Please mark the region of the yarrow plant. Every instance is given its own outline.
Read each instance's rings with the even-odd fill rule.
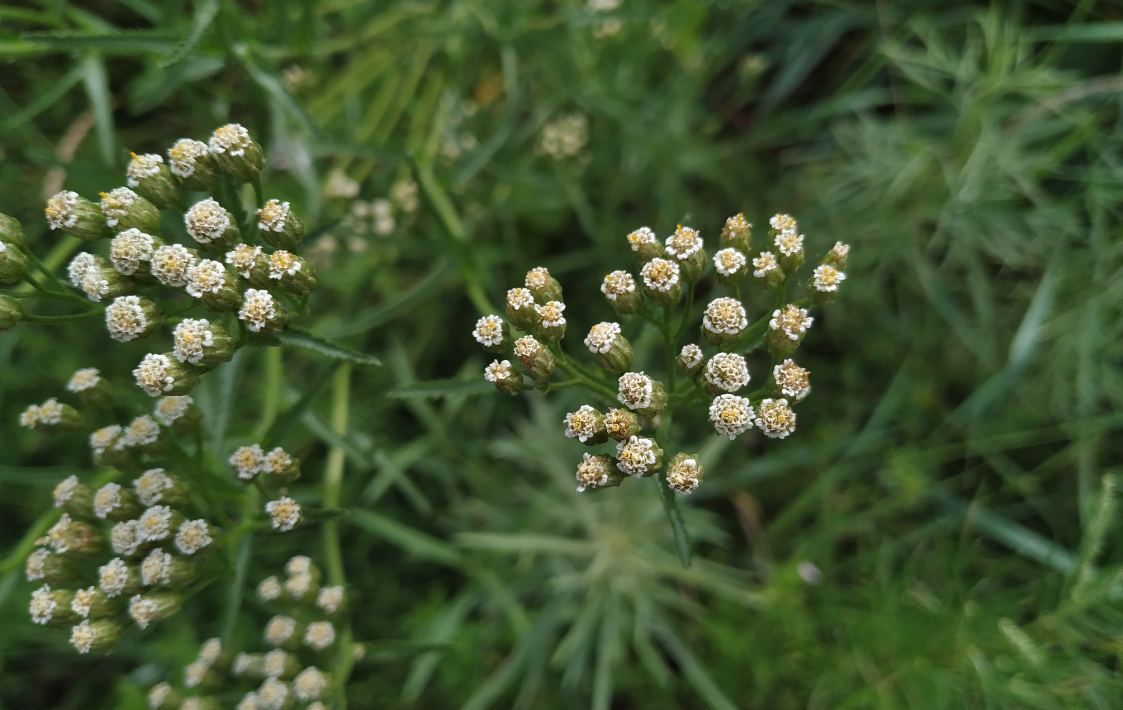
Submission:
[[[778,214],[770,218],[766,244],[758,251],[753,250],[752,225],[740,214],[727,219],[719,238],[719,249],[708,259],[700,231],[681,225],[663,241],[647,226],[627,234],[627,242],[637,261],[637,272],[615,270],[604,277],[600,290],[618,320],[592,324],[582,342],[596,367],[591,367],[560,347],[568,325],[561,285],[543,266],[528,271],[524,285],[508,290],[506,314],[489,314],[478,321],[472,335],[486,349],[501,356],[485,368],[485,377],[502,393],[515,395],[527,388],[543,393],[577,386],[598,397],[605,410],[586,404],[565,416],[565,435],[589,447],[615,441],[614,453],[585,453],[577,467],[578,492],[618,486],[627,478],[657,477],[664,485],[664,499],[673,524],[677,524],[674,494],[688,495],[702,484],[704,469],[697,454],[667,452],[675,438],[672,422],[687,415],[707,419],[716,434],[734,439],[755,428],[767,438],[783,439],[796,432],[796,406],[810,393],[809,374],[793,357],[815,321],[808,308],[832,303],[845,276],[849,247],[839,241],[826,253],[805,282],[797,276],[805,261],[804,239],[793,216]],[[624,332],[637,333],[644,321],[661,335],[667,362],[662,373],[634,369],[635,353]],[[751,322],[740,291],[748,280],[766,292],[775,292],[774,307]],[[747,391],[755,367],[763,369],[763,385]],[[771,362],[751,363],[749,357],[763,345]],[[682,344],[692,325],[699,322],[696,341]],[[804,297],[789,301],[789,292],[798,284],[804,288]],[[717,286],[704,291],[707,274],[712,274]],[[705,293],[710,299],[699,309],[694,301]]]

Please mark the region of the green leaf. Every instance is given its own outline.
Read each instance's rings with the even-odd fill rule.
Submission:
[[[386,392],[386,397],[400,399],[436,399],[454,395],[467,395],[482,394],[494,391],[494,384],[484,380],[468,380],[449,379],[420,382]]]
[[[472,589],[462,593],[443,609],[441,614],[430,623],[425,634],[425,641],[436,643],[448,643],[459,629],[468,613],[478,601],[477,595]],[[431,650],[415,660],[411,666],[410,672],[403,687],[402,697],[407,703],[416,700],[424,690],[440,659],[440,653]]]
[[[115,143],[114,138],[115,132],[112,114],[112,103],[105,64],[102,56],[96,52],[89,52],[83,61],[84,79],[86,90],[96,122],[98,140],[103,160],[107,165],[113,165],[114,161]]]
[[[654,477],[661,491],[663,507],[675,538],[679,558],[683,568],[689,568],[691,563],[691,553],[689,536],[675,494],[666,483],[664,475],[660,471]]]
[[[653,626],[653,630],[666,650],[677,663],[689,682],[709,706],[715,710],[738,710],[717,685],[683,640],[661,619],[657,619]]]
[[[291,326],[278,334],[277,338],[284,344],[310,350],[330,358],[367,366],[378,366],[382,363],[376,357],[362,353],[343,345],[316,335],[306,329],[296,326]]]
[[[442,259],[411,291],[390,302],[379,306],[357,316],[348,323],[339,326],[332,331],[334,337],[343,337],[361,333],[387,322],[403,311],[423,301],[441,287],[452,266],[450,259]]]
[[[196,3],[195,15],[190,34],[166,57],[160,63],[160,68],[167,68],[183,59],[194,49],[217,15],[219,8],[219,0],[203,0]]]
[[[166,52],[173,46],[175,36],[164,31],[140,30],[103,32],[72,31],[30,32],[22,34],[21,39],[25,42],[57,52],[69,52],[87,50],[94,50],[105,54],[114,55],[142,54],[152,52]]]
[[[948,495],[938,495],[937,500],[947,509],[963,517],[968,524],[1007,546],[1016,552],[1039,562],[1067,575],[1075,569],[1077,564],[1076,557],[1069,551],[1036,533],[976,503],[969,504],[961,499]]]
[[[373,663],[390,662],[430,652],[438,654],[452,648],[451,644],[444,642],[429,642],[409,640],[379,640],[365,643],[365,653],[362,659],[361,663]]]
[[[428,534],[384,516],[365,510],[353,510],[346,520],[418,557],[437,563],[459,568],[463,563],[463,557],[453,546]]]
[[[554,536],[528,533],[512,534],[490,533],[463,533],[456,536],[456,541],[460,546],[514,553],[535,552],[568,555],[590,555],[596,552],[595,543]]]

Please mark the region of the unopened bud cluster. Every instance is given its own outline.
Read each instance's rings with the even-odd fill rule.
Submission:
[[[627,244],[637,260],[637,271],[618,270],[607,273],[599,289],[619,320],[593,324],[582,341],[597,369],[584,366],[565,355],[559,346],[568,326],[561,286],[543,266],[528,271],[523,285],[507,291],[506,313],[481,317],[471,335],[496,358],[483,372],[501,393],[514,395],[529,387],[546,394],[558,369],[573,377],[565,386],[579,385],[608,399],[606,390],[616,390],[607,412],[586,404],[564,417],[565,435],[591,447],[615,440],[615,455],[586,453],[577,468],[578,491],[619,485],[625,477],[649,477],[661,471],[669,489],[687,495],[700,485],[704,472],[697,455],[680,453],[668,457],[649,429],[656,429],[663,412],[689,406],[704,411],[715,433],[733,439],[755,427],[768,438],[785,438],[795,430],[796,415],[792,407],[810,393],[808,374],[792,357],[815,320],[808,308],[832,302],[844,278],[849,247],[839,242],[825,255],[806,282],[796,282],[796,274],[805,262],[804,239],[794,218],[781,214],[772,216],[766,245],[754,252],[751,225],[741,213],[725,221],[717,251],[708,259],[700,231],[681,225],[663,241],[647,226],[627,234]],[[624,331],[635,334],[640,319],[659,330],[675,365],[662,376],[635,368],[635,355]],[[766,292],[777,292],[775,308],[752,322],[739,289],[750,280]],[[762,343],[773,360],[763,388],[744,393],[751,380],[749,353]],[[708,301],[699,301],[700,313],[691,312],[711,265],[717,284]],[[689,324],[700,321],[698,342],[678,345]],[[806,291],[803,299],[788,301],[788,290],[798,284]]]

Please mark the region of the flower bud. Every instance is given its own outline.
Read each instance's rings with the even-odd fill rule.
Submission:
[[[173,396],[160,398],[152,415],[163,425],[172,427],[179,434],[191,434],[197,431],[201,423],[202,414],[198,407],[194,405],[193,399],[189,396]]]
[[[594,446],[607,441],[608,437],[604,422],[604,417],[599,411],[588,405],[583,405],[575,412],[571,412],[566,415],[564,421],[566,425],[565,435],[569,438],[576,438],[588,446]]]
[[[735,248],[726,248],[715,253],[713,260],[717,273],[717,278],[720,283],[729,286],[740,284],[748,274],[748,261],[746,256]]]
[[[248,289],[238,313],[239,320],[245,321],[250,331],[257,332],[267,335],[283,328],[288,318],[287,313],[281,304],[266,290]]]
[[[40,405],[31,405],[21,414],[20,421],[21,426],[39,429],[61,431],[69,431],[80,429],[85,425],[80,413],[70,405],[59,403],[56,398],[51,398]]]
[[[538,316],[537,335],[539,339],[548,342],[560,341],[564,336],[567,321],[563,315],[566,305],[559,301],[550,301],[542,305],[536,305],[535,308]]]
[[[61,229],[83,240],[95,240],[111,236],[113,232],[99,206],[71,191],[62,191],[48,199],[45,213],[51,230]]]
[[[688,495],[700,485],[704,474],[704,470],[696,454],[679,453],[672,458],[666,470],[666,480],[668,487],[680,494]]]
[[[176,178],[164,163],[163,158],[157,154],[139,154],[131,153],[132,158],[126,170],[127,185],[160,209],[169,209],[181,204]]]
[[[94,494],[93,503],[93,512],[98,518],[116,521],[122,521],[136,518],[141,512],[141,507],[137,496],[134,491],[122,487],[119,483],[112,482],[104,485]]]
[[[665,308],[677,303],[681,299],[682,293],[680,279],[680,270],[678,264],[672,261],[660,258],[655,258],[645,264],[641,270],[641,274],[644,284],[643,288],[645,295],[657,304]]]
[[[345,603],[344,590],[342,586],[329,586],[321,589],[317,595],[316,606],[327,614],[335,614],[343,610]]]
[[[577,491],[582,492],[588,489],[598,489],[618,486],[623,479],[623,475],[612,458],[607,455],[592,455],[586,452],[583,459],[578,465],[576,476],[578,482]]]
[[[21,282],[26,276],[28,272],[28,259],[16,246],[0,241],[0,284],[9,285]]]
[[[72,475],[57,484],[53,491],[54,507],[63,509],[73,517],[83,519],[89,519],[93,517],[94,511],[94,495],[90,488],[80,483],[76,475]]]
[[[824,305],[833,301],[837,293],[840,284],[846,277],[845,273],[829,264],[821,264],[814,269],[811,287],[809,291],[809,299],[811,303]]]
[[[73,580],[77,571],[73,560],[66,556],[56,553],[45,547],[40,547],[30,554],[25,565],[25,573],[28,581],[42,581],[48,584],[63,584]]]
[[[148,706],[151,710],[179,710],[183,701],[183,695],[167,683],[159,683],[151,688],[147,696]]]
[[[642,371],[625,373],[618,379],[618,400],[627,407],[641,416],[649,418],[653,417],[666,407],[667,399],[662,383],[653,380]]]
[[[653,231],[646,226],[627,234],[627,240],[632,250],[641,264],[645,264],[653,259],[665,257],[666,253]]]
[[[209,148],[221,169],[240,182],[249,183],[257,179],[264,165],[263,152],[259,145],[253,142],[247,130],[239,124],[230,123],[216,129],[209,140]]]
[[[173,333],[174,342],[173,355],[181,363],[201,364],[209,368],[215,367],[231,359],[235,351],[234,341],[222,326],[205,319],[185,319],[178,324]]]
[[[189,393],[198,383],[198,371],[190,366],[176,361],[173,354],[157,354],[149,353],[133,371],[137,384],[148,394],[153,397],[164,395],[181,395]]]
[[[743,356],[733,353],[717,353],[706,365],[703,378],[703,389],[710,397],[723,393],[735,393],[747,384],[750,380],[747,364]]]
[[[279,648],[266,653],[262,658],[262,671],[266,678],[272,678],[291,679],[299,673],[302,666],[298,658],[293,654]]]
[[[76,394],[85,406],[98,409],[109,408],[112,404],[112,391],[107,380],[100,376],[100,372],[95,368],[85,368],[75,371],[67,385],[67,390]]]
[[[134,228],[123,231],[112,239],[110,250],[110,258],[116,270],[122,274],[148,280],[152,277],[151,266],[151,259],[157,248],[164,246],[163,240]]]
[[[214,690],[220,687],[223,681],[223,676],[204,659],[197,659],[184,668],[184,686],[205,692]],[[220,706],[206,704],[214,699],[195,696],[185,700],[178,710],[198,710],[212,707],[216,710],[220,710]]]
[[[282,290],[303,298],[308,296],[317,284],[314,270],[307,262],[287,251],[277,251],[269,256],[269,278],[273,284],[279,283]]]
[[[720,243],[723,248],[732,248],[744,254],[750,253],[752,247],[751,224],[745,220],[743,214],[740,213],[727,219],[722,231]]]
[[[162,468],[154,468],[146,471],[132,483],[142,505],[148,507],[160,504],[166,506],[182,506],[188,502],[188,485],[178,477],[168,473]]]
[[[20,249],[26,247],[26,239],[21,224],[14,218],[4,214],[0,213],[0,242]]]
[[[824,265],[832,266],[839,271],[843,272],[847,269],[848,255],[850,246],[838,241],[824,257],[820,263]]]
[[[335,640],[335,630],[333,624],[328,621],[319,621],[308,624],[304,634],[304,644],[309,647],[317,651],[321,651],[327,648],[333,644]]]
[[[105,314],[106,326],[111,337],[119,342],[124,342],[151,337],[159,332],[163,323],[163,314],[155,303],[146,298],[135,296],[124,296],[116,298],[106,309]]]
[[[525,279],[525,287],[530,290],[536,302],[540,304],[544,304],[553,301],[562,302],[562,289],[560,283],[550,275],[546,267],[537,267],[527,272]]]
[[[259,679],[264,678],[264,667],[263,654],[258,654],[238,653],[233,662],[231,673],[234,677],[253,679]]]
[[[798,235],[798,226],[794,218],[785,214],[777,214],[770,219],[770,242],[777,250],[780,267],[786,272],[791,273],[799,269],[804,264],[803,235]]]
[[[267,678],[257,691],[257,703],[256,707],[271,710],[290,710],[294,707],[295,703],[289,684],[276,678]]]
[[[270,260],[263,252],[261,246],[252,246],[244,244],[237,244],[233,250],[227,252],[225,256],[226,263],[231,265],[238,274],[252,285],[258,288],[266,288],[271,284],[270,275]]]
[[[119,232],[135,229],[144,233],[155,235],[160,233],[160,212],[152,203],[129,188],[122,187],[115,189],[108,193],[101,192],[100,209],[105,216],[108,226]]]
[[[294,694],[300,701],[312,701],[326,696],[329,686],[328,677],[316,667],[310,666],[301,671],[294,679],[292,685]]]
[[[721,394],[714,399],[709,409],[709,418],[718,434],[727,436],[732,440],[752,427],[755,414],[749,399],[732,394]]]
[[[282,496],[278,499],[267,503],[265,508],[271,519],[272,527],[276,530],[283,532],[291,531],[303,518],[301,506],[294,500],[287,496]]]
[[[523,373],[536,382],[541,384],[549,379],[556,366],[556,359],[549,349],[533,337],[528,335],[516,340],[514,346],[514,351],[519,360]]]
[[[485,379],[495,384],[497,390],[503,394],[514,395],[518,394],[522,388],[522,381],[520,372],[511,365],[510,361],[506,360],[501,361],[495,360],[485,368]]]
[[[718,298],[711,302],[706,308],[701,329],[701,333],[708,342],[723,349],[728,349],[736,343],[744,330],[748,327],[746,312],[742,304],[734,298]]]
[[[632,435],[628,440],[619,442],[617,446],[617,458],[616,463],[621,472],[633,477],[650,477],[660,468],[664,451],[651,439]]]
[[[123,430],[122,437],[117,446],[123,448],[129,448],[141,453],[145,453],[155,456],[163,455],[166,451],[167,439],[157,422],[146,414],[136,418]]]
[[[151,274],[159,281],[166,286],[179,288],[188,285],[188,271],[199,262],[199,255],[196,250],[187,248],[179,244],[159,246],[153,253],[149,265]]]
[[[533,331],[537,325],[538,317],[533,294],[527,288],[514,288],[507,291],[507,318],[514,327],[523,331]]]
[[[228,460],[229,464],[233,467],[238,478],[245,481],[249,481],[264,470],[264,453],[259,444],[245,445],[235,450]]]
[[[95,464],[99,466],[112,466],[117,468],[128,469],[133,452],[125,452],[123,447],[117,445],[123,441],[123,429],[118,425],[111,425],[94,431],[89,437],[89,441]]]
[[[681,373],[690,378],[695,377],[702,369],[704,362],[704,356],[700,347],[695,344],[687,344],[682,349],[676,359],[676,363]]]
[[[673,235],[666,240],[665,247],[668,257],[675,260],[680,267],[681,278],[688,283],[696,282],[701,276],[706,266],[706,255],[703,249],[703,241],[697,230],[679,225]]]
[[[186,289],[190,295],[200,299],[207,309],[218,312],[232,312],[237,310],[243,298],[234,277],[216,260],[204,259],[188,270]]]
[[[273,199],[268,201],[263,207],[257,210],[259,221],[259,227],[262,239],[274,249],[293,250],[298,247],[304,236],[304,226],[291,211],[289,203]]]
[[[140,566],[142,583],[147,587],[158,586],[179,589],[193,581],[197,576],[195,564],[193,560],[173,555],[159,548],[155,548],[145,557]]]
[[[146,543],[150,542],[162,544],[172,538],[174,533],[186,520],[182,514],[166,505],[155,505],[146,509],[137,521],[137,538],[140,543]]]
[[[83,290],[90,301],[99,302],[104,298],[113,298],[131,293],[135,287],[135,282],[129,277],[123,275],[102,257],[83,252],[72,259],[68,268],[69,277],[74,286]]]
[[[174,542],[177,550],[184,555],[197,555],[214,549],[214,543],[219,534],[219,530],[202,519],[184,521],[178,528]]]
[[[24,314],[23,309],[19,301],[14,298],[4,295],[0,295],[0,333],[6,332],[14,328],[17,323],[21,320]]]
[[[770,291],[776,290],[783,282],[786,276],[773,253],[769,251],[762,251],[760,255],[752,259],[754,279],[763,290]]]
[[[206,144],[200,141],[185,138],[177,141],[168,151],[168,162],[170,171],[178,177],[187,189],[202,192],[212,191],[217,185],[219,178],[218,165]]]
[[[773,369],[773,374],[767,382],[766,387],[776,398],[782,396],[798,402],[806,397],[810,390],[809,381],[809,372],[790,359],[786,359],[783,363],[776,365]]]
[[[167,618],[178,612],[181,606],[181,600],[178,594],[170,592],[158,592],[142,595],[135,595],[129,601],[129,614],[141,629],[147,628],[150,624]]]
[[[607,435],[618,442],[626,440],[640,432],[641,428],[638,416],[629,410],[625,409],[614,408],[609,410],[604,419],[604,424]]]
[[[267,622],[264,632],[264,640],[272,646],[296,651],[299,647],[304,630],[303,626],[290,617],[282,615],[276,615]]]
[[[101,590],[93,586],[87,588],[76,590],[70,607],[80,618],[98,619],[115,615],[118,610],[118,605]]]
[[[614,372],[623,372],[629,370],[634,363],[634,354],[630,343],[622,336],[619,324],[610,322],[603,322],[593,326],[584,341],[586,345],[599,365],[606,370]]]
[[[222,251],[233,248],[241,239],[240,231],[233,217],[222,205],[212,198],[207,198],[193,205],[185,214],[184,218],[187,231],[194,240],[205,248],[215,251]]]
[[[296,603],[310,605],[315,602],[320,591],[318,577],[306,572],[290,575],[283,585],[286,597]]]
[[[117,622],[109,619],[103,619],[92,621],[88,619],[73,627],[70,642],[80,654],[86,654],[93,650],[105,650],[113,647],[120,640],[122,633],[122,628]]]
[[[756,426],[768,437],[783,439],[795,430],[796,422],[796,413],[789,407],[786,398],[778,399],[765,399],[759,404],[755,421]]]
[[[280,447],[275,447],[273,450],[264,455],[262,462],[262,473],[266,475],[266,482],[279,487],[284,487],[299,478],[301,474],[300,460],[292,456]]]
[[[49,624],[59,626],[69,625],[78,621],[80,617],[70,608],[75,594],[72,590],[62,589],[52,590],[50,586],[45,584],[32,593],[29,609],[32,621],[37,624],[44,625]]]
[[[812,324],[814,319],[808,316],[806,310],[789,303],[783,310],[775,310],[769,322],[769,330],[764,337],[764,342],[770,354],[775,358],[790,356],[798,347],[806,331]]]
[[[625,271],[619,270],[610,273],[606,276],[601,286],[601,290],[617,315],[621,316],[634,314],[638,311],[642,302],[642,295],[636,287],[634,279],[631,274]]]
[[[99,588],[109,598],[113,598],[137,594],[142,588],[140,571],[138,565],[126,563],[118,557],[111,560],[106,564],[99,567]]]
[[[69,514],[64,513],[59,520],[47,532],[42,541],[49,545],[54,552],[61,554],[83,557],[93,557],[99,555],[104,548],[104,541],[96,528],[85,522],[73,520]]]

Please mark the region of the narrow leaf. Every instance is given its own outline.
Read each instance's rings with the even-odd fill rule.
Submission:
[[[363,510],[353,510],[346,520],[418,557],[437,563],[455,567],[461,566],[463,560],[459,552],[449,544],[414,528],[405,525],[385,516]]]
[[[95,119],[99,146],[103,161],[108,165],[113,165],[115,148],[114,138],[115,132],[112,115],[111,99],[104,59],[97,52],[89,52],[83,62],[84,78],[86,91]]]
[[[188,55],[196,46],[215,18],[219,9],[219,0],[202,0],[197,3],[191,32],[160,64],[161,68],[166,68],[178,62]]]
[[[663,473],[657,473],[654,477],[660,489],[664,510],[672,529],[675,539],[679,558],[683,568],[689,568],[691,563],[691,553],[689,536],[675,494],[666,483]]]
[[[413,289],[394,300],[362,313],[347,323],[339,326],[331,333],[336,337],[343,337],[360,333],[383,324],[396,316],[401,312],[423,301],[440,288],[451,268],[451,261],[443,258]]]
[[[467,395],[482,394],[494,391],[494,385],[486,380],[466,380],[449,379],[420,382],[388,391],[385,396],[389,398],[406,399],[414,398],[419,399],[436,399],[454,395]]]
[[[378,366],[382,363],[374,356],[365,354],[338,343],[316,335],[305,329],[297,326],[291,326],[277,335],[278,339],[285,344],[313,351],[330,358],[367,366]]]

